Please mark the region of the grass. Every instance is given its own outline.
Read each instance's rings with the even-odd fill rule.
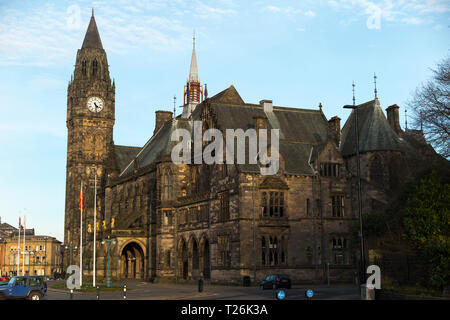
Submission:
[[[114,286],[112,284],[110,288],[106,287],[106,285],[98,285],[100,291],[123,291],[123,287],[121,286]],[[91,285],[84,285],[79,289],[75,289],[75,291],[94,292],[96,292],[97,289]],[[69,290],[66,285],[66,283],[62,283],[52,286],[52,288],[59,289],[65,289]],[[127,291],[130,291],[129,287],[128,289],[127,287]]]

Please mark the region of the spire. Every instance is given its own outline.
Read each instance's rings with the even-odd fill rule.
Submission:
[[[189,77],[189,81],[192,81],[199,82],[198,79],[198,72],[196,55],[195,50],[195,32],[194,30],[193,39],[193,48],[191,60]]]
[[[92,48],[103,49],[102,44],[100,37],[95,20],[94,15],[94,9],[92,9],[92,14],[88,28],[82,45],[82,49],[85,48]]]

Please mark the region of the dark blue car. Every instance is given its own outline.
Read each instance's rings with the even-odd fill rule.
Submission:
[[[45,296],[47,289],[47,285],[43,277],[39,276],[15,276],[6,284],[0,286],[0,299],[20,299],[37,300],[41,300]]]

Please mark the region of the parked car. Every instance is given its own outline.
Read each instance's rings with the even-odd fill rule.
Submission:
[[[269,275],[266,279],[262,281],[261,286],[262,289],[273,289],[284,288],[291,289],[291,281],[288,275],[278,274],[271,274],[273,275]]]
[[[0,276],[0,282],[5,282],[3,281],[9,282],[10,278],[7,276]]]
[[[47,291],[47,284],[42,276],[15,276],[10,279],[7,285],[0,286],[0,299],[20,299],[37,300],[41,300],[45,295]]]

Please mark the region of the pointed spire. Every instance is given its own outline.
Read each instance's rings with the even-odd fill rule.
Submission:
[[[205,82],[205,91],[204,96],[205,94],[205,98],[206,100],[208,96],[207,85]]]
[[[193,48],[191,60],[189,77],[189,81],[193,81],[198,82],[198,72],[196,55],[195,48],[195,32],[194,30],[193,39]]]
[[[92,15],[90,21],[82,46],[82,48],[92,48],[103,49],[102,44],[98,30],[94,16],[94,9],[92,9]]]

